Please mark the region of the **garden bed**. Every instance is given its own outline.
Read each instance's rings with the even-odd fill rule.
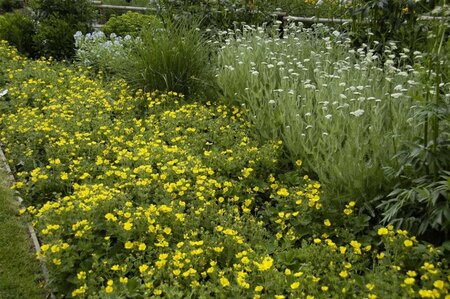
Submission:
[[[171,298],[202,297],[236,298],[345,297],[383,298],[426,297],[444,297],[448,291],[448,267],[439,248],[419,242],[405,230],[378,226],[370,227],[356,200],[323,201],[321,183],[311,179],[302,172],[302,161],[298,160],[289,167],[281,163],[283,141],[259,142],[253,134],[254,128],[244,117],[246,110],[213,102],[194,102],[173,91],[167,93],[134,91],[122,80],[104,81],[101,74],[93,76],[87,69],[62,65],[45,59],[34,61],[23,58],[3,42],[0,49],[0,65],[6,72],[0,76],[9,92],[1,100],[0,137],[6,148],[6,154],[16,168],[17,182],[15,186],[23,195],[27,204],[26,213],[42,240],[39,258],[47,264],[55,296],[78,297],[143,297],[162,296]]]

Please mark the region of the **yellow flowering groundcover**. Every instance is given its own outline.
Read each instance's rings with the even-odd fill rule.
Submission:
[[[281,142],[258,144],[252,136],[252,126],[243,119],[241,109],[210,102],[202,103],[189,102],[176,93],[147,93],[130,90],[123,81],[108,82],[84,69],[56,64],[48,60],[29,61],[3,42],[0,47],[1,81],[6,91],[0,100],[0,136],[11,164],[16,168],[18,180],[16,187],[29,203],[22,211],[32,221],[42,242],[42,248],[38,255],[49,266],[53,289],[58,297],[121,298],[145,298],[162,296],[169,298],[329,298],[359,297],[363,298],[448,297],[449,271],[439,249],[420,243],[406,232],[389,227],[369,229],[355,202],[328,204],[320,199],[320,183],[300,174],[301,160],[289,169],[280,164]]]

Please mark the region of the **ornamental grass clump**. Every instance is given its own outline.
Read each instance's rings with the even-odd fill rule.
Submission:
[[[213,73],[210,60],[212,53],[202,33],[195,24],[181,21],[177,23],[168,23],[165,29],[156,31],[144,27],[141,33],[142,43],[138,44],[128,57],[127,63],[120,71],[121,75],[134,87],[141,88],[147,91],[171,91],[183,93],[187,97],[210,95],[214,93],[213,82]]]
[[[411,119],[415,111],[415,100],[424,91],[414,66],[404,63],[409,57],[405,48],[398,65],[393,63],[393,51],[401,50],[392,45],[385,51],[386,61],[384,65],[380,64],[381,59],[367,46],[354,50],[350,46],[350,40],[340,33],[319,24],[311,29],[306,29],[299,25],[292,24],[287,26],[284,39],[274,33],[268,34],[269,28],[246,27],[243,31],[230,31],[222,36],[225,44],[219,53],[218,83],[226,102],[245,106],[248,111],[248,118],[255,126],[262,140],[282,139],[288,159],[292,163],[298,159],[304,160],[305,169],[316,174],[325,188],[335,196],[357,199],[371,199],[390,186],[383,173],[383,167],[393,164],[391,159],[401,144],[416,137],[419,130]],[[420,65],[419,52],[413,54]]]

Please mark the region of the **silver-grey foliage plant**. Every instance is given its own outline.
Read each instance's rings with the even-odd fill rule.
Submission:
[[[339,32],[320,25],[308,30],[300,25],[290,24],[282,37],[266,28],[246,27],[242,30],[221,32],[225,43],[220,52],[217,79],[224,98],[228,102],[245,106],[262,139],[282,139],[291,162],[301,158],[307,170],[317,174],[321,182],[334,195],[350,197],[355,200],[367,200],[379,194],[381,190],[389,188],[382,169],[392,163],[392,158],[401,144],[416,137],[420,130],[414,123],[412,116],[416,110],[413,98],[420,93],[422,88],[417,70],[406,62],[410,54],[407,49],[399,49],[393,44],[383,53],[385,60],[383,67],[379,56],[366,46],[355,50],[351,48],[349,39]],[[399,63],[394,63],[394,51],[401,52]],[[417,52],[412,54],[418,62],[422,54]]]

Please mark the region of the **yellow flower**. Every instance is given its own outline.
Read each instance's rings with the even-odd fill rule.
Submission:
[[[324,221],[324,225],[328,227],[331,226],[331,223],[329,219],[325,219]]]
[[[254,263],[258,268],[258,270],[262,271],[266,271],[270,269],[272,267],[273,263],[273,259],[271,257],[267,256],[268,257],[265,257],[261,263],[254,262]]]
[[[385,257],[385,253],[384,252],[380,252],[382,253],[377,254],[377,259],[381,260]]]
[[[85,294],[86,290],[86,284],[84,284],[84,285],[77,289],[76,289],[71,293],[72,297],[75,297],[79,295]]]
[[[287,189],[285,188],[280,188],[277,192],[277,194],[283,197],[285,197],[289,196],[289,193]]]
[[[339,274],[339,276],[341,276],[343,278],[347,278],[348,277],[348,273],[345,269],[343,272],[342,270]]]
[[[439,298],[440,296],[439,291],[437,290],[430,290],[422,289],[420,290],[419,291],[419,295],[423,298]]]
[[[409,233],[405,230],[398,229],[397,232],[397,234],[405,236]]]
[[[415,283],[415,279],[411,277],[407,277],[409,278],[405,278],[404,283],[407,285],[411,285]]]
[[[426,262],[425,262],[423,266],[421,268],[424,270],[426,270],[432,274],[438,273],[437,272],[437,270],[435,270],[435,266],[433,264]]]
[[[295,290],[296,289],[300,286],[300,283],[299,282],[295,282],[290,285],[291,289]]]
[[[132,249],[133,247],[133,242],[129,241],[127,241],[124,246],[126,249]]]
[[[139,269],[140,273],[143,273],[148,270],[149,266],[144,264],[144,265],[139,266]]]
[[[106,293],[112,293],[113,291],[113,287],[111,286],[107,286],[105,289]]]
[[[220,284],[224,287],[226,287],[230,285],[230,284],[229,280],[225,277],[221,277],[220,280]]]
[[[138,249],[138,250],[143,251],[146,249],[146,244],[144,243],[140,243]]]
[[[131,222],[127,222],[123,225],[124,229],[124,230],[129,231],[132,229],[133,225]]]
[[[413,242],[412,241],[408,239],[409,240],[406,240],[403,242],[405,247],[409,247],[413,246]]]
[[[375,287],[375,285],[371,283],[367,283],[366,286],[366,288],[370,291],[372,291]]]
[[[54,264],[58,266],[61,265],[61,260],[60,259],[56,259],[56,258],[52,260]]]
[[[353,212],[353,210],[351,209],[344,209],[344,214],[349,215],[351,215]]]
[[[24,185],[23,182],[16,182],[13,187],[13,189],[18,189],[23,188]]]
[[[442,280],[438,280],[434,282],[433,285],[436,288],[442,290],[444,287],[444,282]]]
[[[82,280],[86,279],[86,272],[82,271],[78,273],[77,274],[77,278],[78,280]]]
[[[328,286],[322,286],[321,289],[323,292],[327,292],[329,288]]]
[[[300,167],[302,164],[302,160],[296,160],[295,162],[296,166]]]
[[[319,244],[323,241],[321,239],[317,238],[315,238],[314,241],[315,244]]]
[[[117,217],[115,216],[111,213],[107,213],[105,216],[105,219],[109,221],[117,221]]]
[[[387,235],[389,232],[387,228],[383,227],[381,228],[379,228],[378,231],[378,235],[383,236],[383,235]]]
[[[243,174],[245,178],[249,177],[250,175],[254,170],[251,168],[245,168],[240,171],[243,173]]]
[[[357,254],[361,254],[361,243],[357,242],[359,241],[352,240],[350,243],[350,245],[354,248],[354,252]]]
[[[256,286],[255,288],[255,292],[261,292],[263,290],[263,286]]]

